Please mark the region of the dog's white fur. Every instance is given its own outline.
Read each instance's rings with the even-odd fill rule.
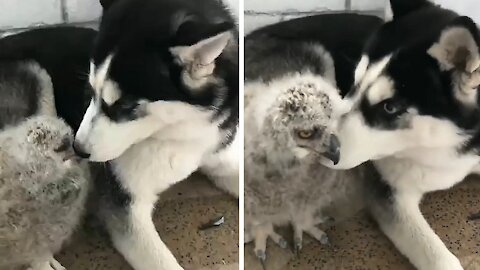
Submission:
[[[215,151],[221,134],[217,126],[210,122],[211,113],[181,102],[171,102],[159,101],[145,105],[149,115],[141,119],[120,124],[109,121],[107,117],[96,115],[96,125],[87,132],[91,138],[95,138],[95,144],[91,149],[99,149],[92,153],[92,160],[108,160],[112,154],[122,153],[112,161],[114,172],[120,181],[122,186],[132,194],[133,198],[131,221],[134,226],[131,237],[125,240],[124,235],[112,235],[113,241],[119,250],[135,269],[181,269],[176,260],[158,236],[151,218],[151,214],[158,195],[172,185],[186,178],[199,168],[204,170],[218,186],[238,196],[238,138],[230,145],[216,154]],[[87,111],[86,118],[95,115],[96,106],[93,101]]]
[[[335,168],[348,169],[356,166],[368,160],[372,160],[384,179],[395,191],[394,199],[396,220],[390,221],[377,217],[381,227],[403,254],[407,256],[415,267],[422,270],[459,270],[463,269],[458,259],[449,251],[441,240],[430,227],[420,212],[419,203],[425,193],[450,188],[461,181],[469,174],[473,172],[480,159],[476,154],[458,154],[457,150],[470,136],[464,133],[451,121],[420,115],[414,110],[408,110],[406,117],[408,124],[404,129],[388,130],[373,129],[366,124],[360,112],[353,112],[346,115],[339,127],[339,137],[341,144],[341,160],[335,167],[326,162],[325,165]],[[370,87],[375,86],[373,82],[385,77],[377,72],[379,67],[386,65],[385,58],[371,66],[375,69],[371,72],[364,66],[370,62],[367,56],[363,56],[357,69],[359,84],[364,85],[363,80],[368,80]],[[360,87],[371,103],[375,104],[391,96],[394,91],[392,84],[385,84],[383,90],[374,88]],[[368,75],[377,74],[376,78]]]

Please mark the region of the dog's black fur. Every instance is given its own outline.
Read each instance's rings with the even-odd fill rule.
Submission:
[[[388,101],[389,105],[399,107],[398,114],[392,115],[387,115],[377,112],[383,110],[384,103],[379,104],[375,107],[370,107],[367,101],[363,101],[363,111],[365,118],[370,125],[387,129],[398,128],[395,119],[404,112],[407,106],[413,106],[418,109],[420,114],[449,119],[461,128],[470,132],[478,127],[480,116],[478,108],[467,110],[455,100],[451,87],[453,83],[451,77],[453,70],[447,72],[441,71],[438,62],[425,52],[439,39],[441,32],[449,26],[459,26],[464,27],[470,31],[480,45],[480,37],[478,29],[475,24],[470,18],[461,16],[450,10],[444,9],[424,1],[412,1],[411,6],[407,4],[403,5],[398,1],[394,1],[400,10],[394,14],[394,21],[386,23],[379,31],[374,34],[367,44],[365,52],[373,62],[393,52],[393,56],[385,72],[392,77],[398,90],[393,98]],[[477,143],[471,142],[465,150],[471,149]],[[477,140],[476,136],[471,140]]]
[[[460,182],[470,173],[478,173],[480,125],[479,98],[479,74],[480,31],[472,19],[435,5],[426,0],[391,0],[393,20],[384,24],[368,38],[356,72],[358,77],[354,86],[346,97],[354,104],[351,111],[342,117],[339,126],[342,148],[342,158],[334,168],[349,169],[371,159],[380,174],[383,183],[378,184],[370,202],[370,211],[384,232],[417,269],[440,270],[463,269],[459,260],[451,253],[425,220],[418,206],[426,193],[449,188]]]
[[[299,70],[312,61],[311,55],[303,55],[299,56],[297,50],[295,55],[289,53],[290,49],[284,44],[291,44],[294,46],[299,43],[311,42],[314,44],[321,44],[331,55],[334,61],[337,85],[343,94],[347,93],[353,84],[353,72],[362,52],[366,42],[374,31],[378,29],[383,22],[380,18],[374,16],[355,14],[324,14],[290,20],[263,27],[249,34],[246,38],[246,46],[249,46],[249,50],[257,53],[251,55],[251,59],[247,58],[245,61],[249,68],[245,70],[245,75],[249,80],[254,79],[260,75],[266,76],[265,72],[268,70],[280,73],[285,71],[278,71],[286,63],[281,61],[274,67],[261,67],[262,73],[254,69],[255,65],[248,65],[248,62],[254,62],[256,57],[268,57],[277,53],[283,53],[290,56],[288,66],[291,68],[294,63]],[[271,44],[267,48],[265,44]]]
[[[13,35],[0,39],[0,61],[32,61],[37,63],[48,72],[52,80],[55,94],[55,104],[59,115],[75,130],[79,127],[90,98],[90,94],[88,80],[89,62],[91,51],[93,47],[96,31],[91,29],[71,27],[48,27],[48,28],[32,30]]]
[[[114,52],[115,56],[109,71],[109,76],[120,85],[124,96],[115,104],[108,109],[105,105],[104,110],[113,120],[130,119],[137,100],[130,97],[142,97],[150,101],[163,100],[174,100],[202,106],[210,106],[216,97],[214,84],[209,86],[195,95],[180,82],[181,67],[175,64],[175,60],[168,49],[172,47],[193,45],[201,40],[235,28],[235,22],[224,6],[217,1],[203,1],[200,5],[194,1],[184,0],[169,0],[165,1],[149,0],[140,1],[132,0],[125,1],[103,1],[104,11],[98,37],[93,52],[93,60],[96,65],[102,63],[110,53]],[[217,108],[219,116],[225,109],[236,113],[231,114],[220,126],[234,132],[238,122],[238,93],[239,77],[230,74],[238,74],[238,52],[222,54],[217,63],[215,73],[225,79],[228,91],[222,104]],[[184,14],[178,10],[188,10],[188,21],[182,22]],[[176,15],[178,19],[172,20]]]

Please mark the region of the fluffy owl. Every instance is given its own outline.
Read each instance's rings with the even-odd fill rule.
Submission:
[[[72,130],[61,120],[52,116],[34,116],[15,126],[6,128],[0,131],[0,269],[21,269],[28,266],[33,270],[57,270],[64,269],[52,256],[59,251],[62,245],[70,236],[79,223],[82,216],[89,187],[89,174],[85,164],[80,164],[75,158],[71,148],[73,137]]]
[[[338,118],[349,109],[349,104],[342,100],[333,82],[327,80],[323,77],[306,72],[288,74],[280,78],[267,82],[258,81],[246,84],[245,121],[245,232],[247,240],[255,241],[255,254],[262,261],[266,260],[266,242],[268,237],[282,247],[286,247],[286,241],[274,231],[274,226],[291,224],[294,230],[294,245],[296,252],[302,248],[303,231],[324,244],[328,243],[327,234],[315,226],[329,219],[326,210],[337,202],[349,199],[353,196],[361,197],[366,171],[364,165],[352,170],[344,171],[332,170],[320,164],[320,160],[326,158],[338,163],[340,146],[335,134]]]

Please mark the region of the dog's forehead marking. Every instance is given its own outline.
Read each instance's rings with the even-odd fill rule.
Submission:
[[[362,57],[354,72],[355,80],[355,91],[353,96],[349,97],[349,101],[355,102],[359,100],[361,96],[365,94],[374,83],[381,77],[383,72],[387,66],[391,59],[392,55],[390,54],[377,61],[372,63],[368,56],[364,55]]]
[[[354,77],[354,81],[355,85],[357,85],[363,77],[367,71],[368,66],[370,61],[368,56],[367,55],[363,55],[355,70]]]
[[[95,63],[94,65],[93,61],[90,61],[89,76],[89,82],[92,87],[94,86],[95,82]]]
[[[95,104],[95,100],[96,99],[92,98],[88,107],[83,117],[82,121],[78,130],[76,134],[76,138],[83,138],[87,137],[89,133],[92,128],[93,122],[95,118],[97,116],[100,109],[98,105]]]
[[[394,96],[395,92],[394,85],[392,79],[384,75],[378,77],[376,81],[370,86],[366,93],[367,98],[370,104],[377,104],[381,102]]]
[[[118,84],[112,80],[106,80],[104,84],[101,93],[102,91],[102,99],[108,104],[106,105],[111,105],[120,99],[121,95],[120,91],[118,87]]]
[[[361,79],[359,81],[359,90],[362,92],[369,88],[368,87],[374,83],[376,79],[380,76],[390,61],[391,57],[391,55],[389,55],[376,62],[369,65]]]
[[[104,84],[107,79],[108,71],[109,71],[113,55],[109,55],[101,64],[97,66],[92,62],[90,64],[90,70],[89,81],[91,85],[94,89],[97,95],[98,95]]]
[[[108,78],[108,74],[113,56],[111,53],[98,67],[92,62],[90,64],[90,70],[89,81],[94,90],[96,95],[101,98],[109,105],[110,105],[117,101],[121,96],[119,91],[118,86],[115,82]]]

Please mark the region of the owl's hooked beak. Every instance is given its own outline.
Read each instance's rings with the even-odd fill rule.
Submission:
[[[338,138],[333,134],[331,134],[329,139],[325,146],[326,151],[322,153],[322,156],[333,162],[334,165],[338,164],[340,160],[340,142]]]

